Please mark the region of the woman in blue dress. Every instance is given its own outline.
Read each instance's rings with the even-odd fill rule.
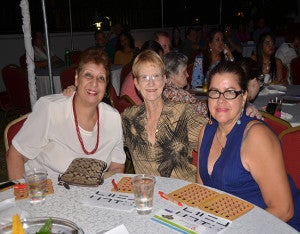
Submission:
[[[211,72],[209,76],[208,106],[212,120],[201,129],[199,141],[199,147],[200,145],[197,175],[197,182],[227,192],[250,202],[264,209],[280,219],[286,222],[299,231],[300,229],[300,194],[297,190],[291,178],[287,175],[284,164],[280,142],[277,136],[261,121],[245,115],[244,109],[247,99],[247,83],[244,72],[239,66],[232,62],[220,62]]]

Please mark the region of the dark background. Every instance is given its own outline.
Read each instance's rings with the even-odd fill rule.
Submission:
[[[119,22],[125,25],[130,29],[161,27],[162,23],[161,16],[161,0],[70,0],[72,12],[73,31],[91,31],[95,30],[95,21],[103,20],[104,24],[104,29],[109,30],[109,22],[103,17],[107,16],[111,19],[112,23]],[[278,28],[283,27],[291,20],[288,16],[292,14],[298,14],[297,0],[289,0],[285,1],[281,0],[222,0],[222,23],[231,21],[235,22],[239,19],[247,20],[251,18],[256,19],[261,15],[265,17],[269,26]],[[164,27],[181,26],[208,24],[219,24],[220,20],[220,0],[211,0],[205,1],[197,0],[164,0]],[[48,25],[48,32],[65,32],[70,30],[69,13],[69,0],[45,0]],[[0,18],[0,34],[9,34],[22,33],[22,20],[20,4],[20,0],[7,0],[1,1]],[[44,28],[41,0],[29,0],[29,6],[31,17],[32,30],[39,30]],[[244,17],[237,17],[238,12],[242,13]]]

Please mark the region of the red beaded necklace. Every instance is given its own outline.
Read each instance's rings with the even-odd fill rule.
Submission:
[[[78,139],[81,145],[82,149],[86,155],[90,155],[95,153],[98,147],[99,143],[99,109],[97,105],[97,137],[96,144],[93,150],[89,152],[86,149],[83,142],[83,139],[82,139],[79,127],[77,117],[75,106],[75,95],[73,98],[73,111],[75,122],[76,130]]]

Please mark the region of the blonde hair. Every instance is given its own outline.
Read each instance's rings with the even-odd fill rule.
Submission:
[[[132,68],[132,72],[134,76],[134,77],[138,78],[140,75],[140,67],[145,64],[148,63],[150,63],[160,68],[162,76],[163,75],[165,75],[165,66],[160,56],[155,52],[151,50],[146,50],[144,51],[143,51],[139,54],[137,56],[134,60]]]

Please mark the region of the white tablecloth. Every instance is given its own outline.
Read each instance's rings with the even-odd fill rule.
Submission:
[[[243,57],[249,57],[253,54],[256,53],[256,46],[254,42],[255,41],[249,41],[247,42],[242,44],[243,50],[243,54],[242,52]]]
[[[189,182],[181,180],[161,177],[156,177],[157,181],[155,187],[154,205],[153,212],[148,215],[138,215],[135,210],[129,212],[81,205],[81,201],[85,199],[95,192],[97,188],[76,187],[72,186],[70,190],[66,190],[63,186],[56,185],[57,178],[53,178],[54,194],[46,196],[46,202],[42,205],[30,205],[28,199],[19,200],[15,202],[16,207],[13,209],[18,209],[24,216],[35,217],[57,217],[67,219],[74,222],[78,225],[88,234],[93,234],[105,230],[109,230],[122,224],[124,224],[130,234],[137,234],[146,233],[153,234],[178,233],[171,229],[151,220],[151,217],[161,209],[169,207],[174,204],[161,198],[157,195],[159,190],[168,193],[188,184]],[[254,207],[252,210],[233,221],[230,226],[225,229],[222,233],[238,234],[243,233],[270,233],[275,234],[290,233],[298,233],[291,227],[277,218],[260,208]],[[9,208],[2,212],[1,204],[4,204],[7,198],[13,197],[13,190],[11,189],[0,193],[0,208],[1,206],[0,224],[6,221],[5,214],[8,214],[6,218],[10,219]],[[104,184],[99,187],[102,190],[110,191],[112,187],[111,181],[113,177],[118,182],[125,174],[116,174],[111,177],[104,180]]]
[[[49,78],[48,69],[38,69],[36,72],[36,82],[37,94],[37,98],[51,94],[50,80]],[[120,89],[120,75],[122,67],[121,65],[114,65],[114,63],[111,67],[111,82],[115,89],[117,94],[119,95]],[[56,94],[61,92],[60,74],[60,72],[64,69],[62,68],[55,68],[52,70],[54,93]]]
[[[299,103],[283,103],[282,106],[282,112],[287,113],[292,115],[292,118],[288,119],[284,119],[287,121],[294,127],[300,125],[300,85],[290,85],[288,86],[287,87],[287,91],[285,92],[280,91],[276,92],[276,90],[265,90],[267,91],[262,90],[262,91],[258,96],[255,101],[254,104],[258,109],[260,109],[265,106],[266,106],[269,101],[278,97],[278,99],[286,99],[284,98],[298,99]],[[277,87],[281,88],[281,85]]]

